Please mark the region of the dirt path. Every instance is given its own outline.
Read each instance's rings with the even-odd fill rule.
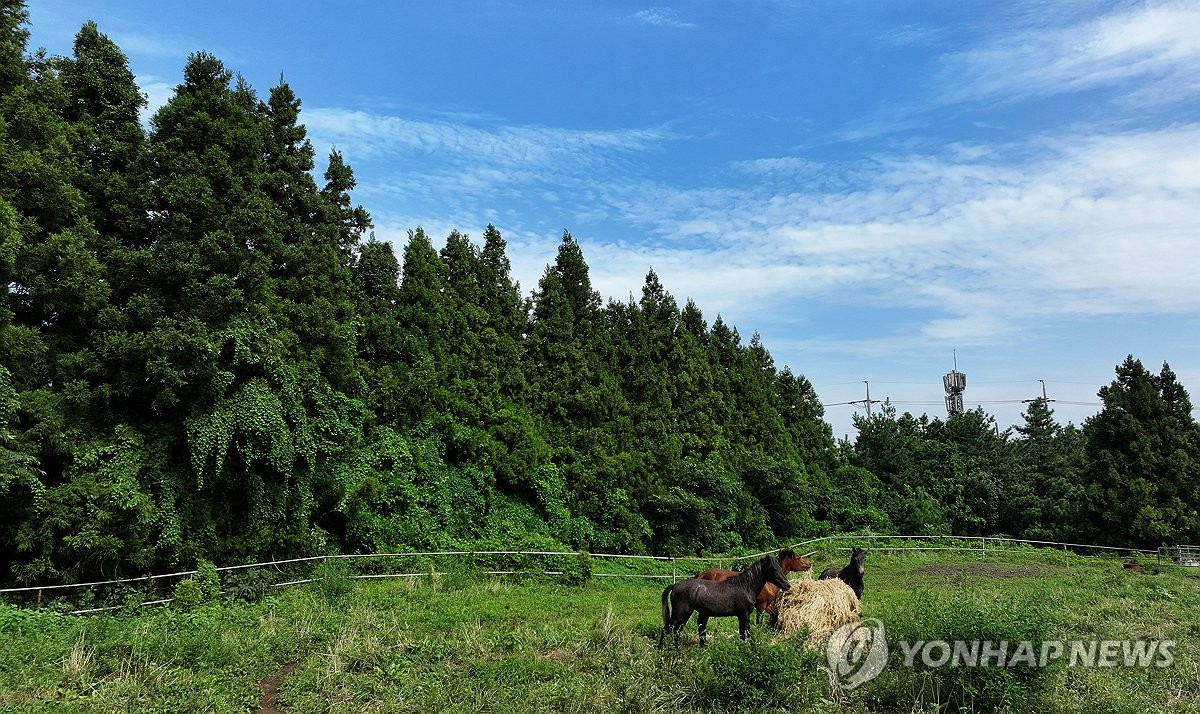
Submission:
[[[261,693],[260,705],[257,711],[261,714],[284,714],[285,711],[278,702],[279,687],[283,679],[289,674],[299,667],[300,662],[294,661],[286,664],[270,676],[260,681],[259,686]]]

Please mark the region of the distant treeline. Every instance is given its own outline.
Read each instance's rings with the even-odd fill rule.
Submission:
[[[90,22],[79,31],[71,58],[29,54],[24,5],[2,2],[0,13],[0,582],[46,582],[137,573],[209,560],[220,563],[321,553],[460,547],[537,547],[683,555],[778,545],[788,539],[845,530],[1094,539],[1148,545],[1200,539],[1198,459],[1200,435],[1187,395],[1167,367],[1153,376],[1131,357],[1101,394],[1105,409],[1081,428],[1057,426],[1045,401],[1034,402],[1018,435],[1002,431],[980,410],[943,421],[886,413],[857,421],[857,443],[835,443],[813,386],[717,316],[710,324],[691,300],[681,307],[650,270],[637,300],[603,303],[591,284],[581,247],[568,233],[529,298],[513,283],[503,235],[489,225],[478,242],[454,231],[438,249],[420,229],[411,232],[402,256],[369,236],[370,215],[352,201],[353,171],[334,151],[319,182],[298,99],[284,82],[262,97],[208,53],[193,54],[173,95],[144,128],[138,118],[146,103],[121,51]]]

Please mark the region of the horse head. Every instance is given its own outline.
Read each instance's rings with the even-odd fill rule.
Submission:
[[[774,559],[770,559],[770,564],[767,572],[768,574],[767,582],[775,585],[782,590],[789,590],[791,585],[778,561]]]
[[[865,566],[868,550],[863,548],[854,548],[852,554],[851,563],[856,571],[861,574],[861,573],[865,572]]]
[[[811,562],[807,559],[790,549],[783,549],[777,556],[778,563],[785,574],[789,572],[805,572],[811,569]]]

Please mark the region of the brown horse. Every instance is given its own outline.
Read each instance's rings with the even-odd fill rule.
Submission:
[[[790,549],[783,549],[777,554],[776,559],[785,576],[791,572],[804,572],[811,569],[811,564],[807,559]],[[773,615],[772,605],[781,588],[770,582],[766,582],[758,594],[755,605],[756,609],[756,624],[761,624],[764,611],[771,611]],[[740,574],[740,571],[716,568],[710,568],[696,575],[695,578],[714,581],[723,581]]]

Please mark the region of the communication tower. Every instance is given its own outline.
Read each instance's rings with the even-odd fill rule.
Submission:
[[[946,394],[945,401],[948,415],[962,414],[965,410],[963,397],[966,387],[966,374],[957,370],[956,355],[954,361],[954,369],[943,377],[943,382]]]

